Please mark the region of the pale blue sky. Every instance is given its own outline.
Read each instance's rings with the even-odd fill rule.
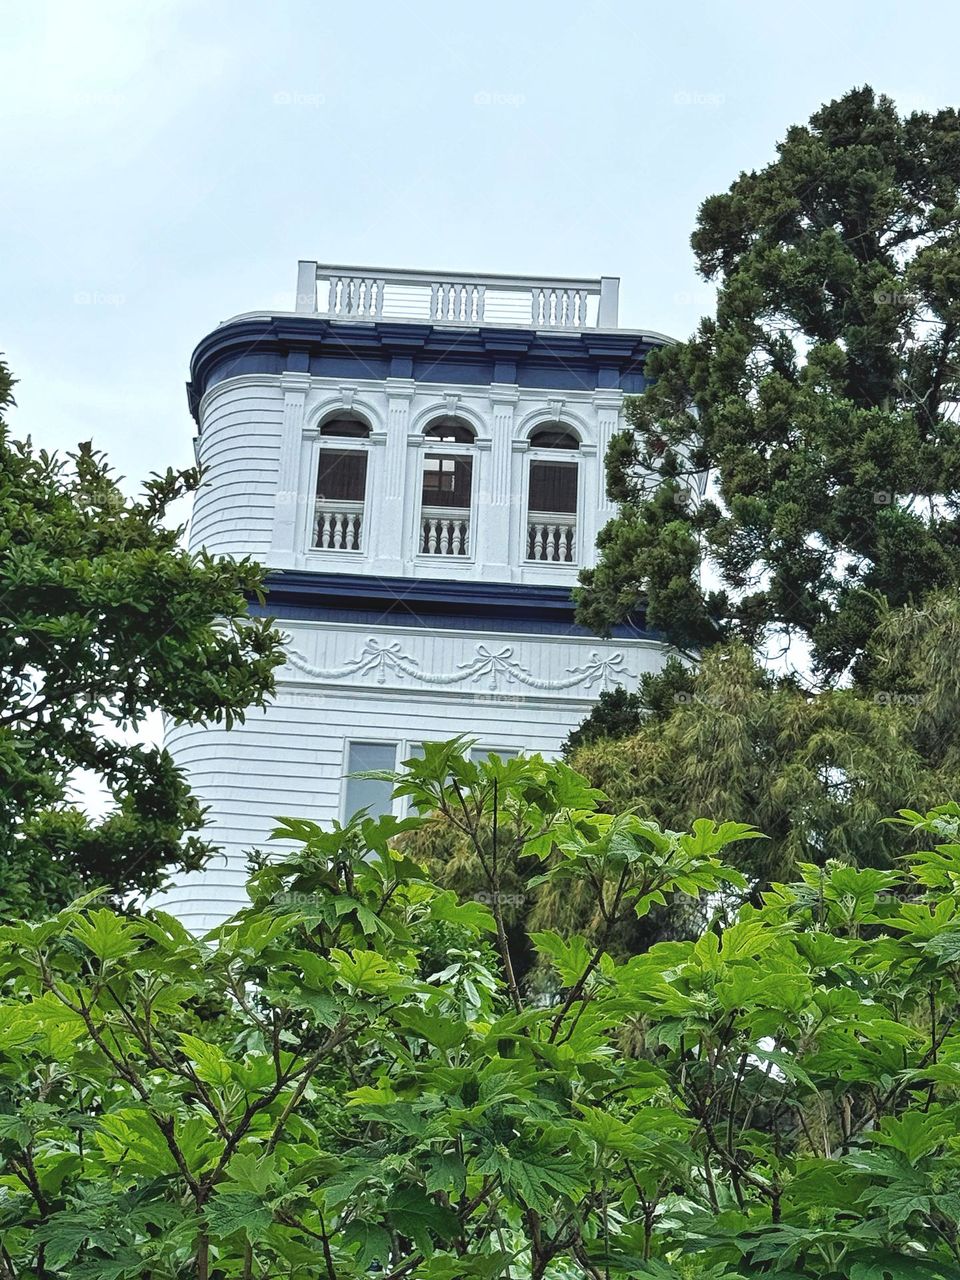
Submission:
[[[960,10],[948,3],[699,3],[647,5],[617,0],[487,0],[465,6],[432,0],[402,4],[232,0],[31,0],[4,8],[0,69],[0,123],[5,197],[0,207],[0,344],[21,381],[16,427],[50,448],[92,437],[132,480],[160,467],[190,463],[192,430],[183,390],[191,348],[217,321],[240,311],[291,305],[297,258],[379,265],[622,277],[621,320],[685,337],[711,297],[694,272],[688,241],[699,200],[770,158],[786,127],[853,85],[869,82],[912,109],[960,102]]]

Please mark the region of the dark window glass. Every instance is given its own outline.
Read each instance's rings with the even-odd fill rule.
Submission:
[[[579,441],[574,433],[562,425],[548,425],[537,429],[530,435],[530,445],[534,448],[554,448],[575,449],[579,448]]]
[[[472,458],[460,456],[427,455],[424,461],[422,496],[422,505],[426,507],[440,507],[466,509],[471,506]]]
[[[370,434],[370,426],[358,418],[346,417],[332,419],[323,424],[320,429],[320,435],[345,438],[367,438]]]
[[[322,501],[348,501],[363,502],[365,495],[367,452],[361,449],[339,450],[323,448],[320,452],[317,498]]]
[[[575,513],[577,508],[577,465],[536,461],[531,463],[529,486],[529,508],[530,512]]]
[[[476,437],[472,427],[461,419],[450,416],[438,419],[427,427],[424,434],[427,438],[456,443],[472,443]]]

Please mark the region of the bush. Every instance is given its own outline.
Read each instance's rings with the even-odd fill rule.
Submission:
[[[960,1210],[960,1033],[956,1028],[960,955],[960,806],[900,818],[938,841],[905,871],[812,866],[728,926],[618,962],[605,949],[605,931],[675,895],[719,897],[740,878],[719,861],[724,849],[757,833],[739,824],[699,821],[680,834],[634,816],[602,813],[605,798],[564,764],[532,759],[472,763],[453,745],[431,748],[396,783],[420,814],[444,812],[468,834],[493,829],[477,846],[487,877],[487,901],[460,902],[392,844],[422,821],[358,818],[333,832],[290,819],[279,830],[299,851],[253,873],[250,906],[202,940],[162,914],[129,919],[81,900],[49,921],[2,929],[0,1027],[0,1276],[104,1280],[278,1277],[349,1280],[377,1271],[390,1280],[460,1280],[464,1277],[738,1277],[774,1269],[783,1277],[955,1277]],[[561,886],[590,885],[605,925],[595,943],[545,930],[533,938],[554,977],[548,994],[525,1000],[511,970],[502,913],[500,867],[516,842]],[[457,944],[440,972],[429,960],[444,929]]]

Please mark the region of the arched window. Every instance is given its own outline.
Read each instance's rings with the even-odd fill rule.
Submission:
[[[470,554],[470,516],[472,500],[473,458],[471,447],[475,440],[475,432],[468,422],[448,414],[431,422],[424,430],[426,440],[447,446],[442,452],[430,450],[424,456],[422,477],[419,552],[425,555],[466,556]]]
[[[562,457],[562,452],[573,452],[579,448],[579,438],[573,430],[562,423],[549,423],[536,428],[530,435],[531,456],[529,465],[528,484],[526,558],[536,562],[573,564],[576,560],[576,528],[578,497],[578,467],[576,458]]]
[[[320,435],[324,437],[328,436],[344,438],[368,438],[370,434],[370,426],[360,418],[352,416],[340,416],[329,419],[320,426]]]
[[[367,471],[367,451],[363,442],[370,436],[370,425],[354,414],[340,414],[324,421],[319,428],[320,442],[314,528],[314,547],[320,550],[361,551]]]
[[[578,449],[580,441],[574,432],[563,424],[557,423],[538,427],[530,435],[530,448],[549,448]]]
[[[424,431],[425,437],[449,443],[472,444],[475,439],[475,433],[471,425],[462,419],[454,416],[449,415],[433,421]]]

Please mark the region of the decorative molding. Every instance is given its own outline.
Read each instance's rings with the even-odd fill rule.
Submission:
[[[404,652],[399,641],[383,644],[374,637],[369,637],[356,657],[339,668],[322,668],[314,665],[296,649],[288,648],[287,657],[289,664],[306,676],[320,680],[344,680],[376,672],[376,684],[385,685],[388,674],[429,685],[446,686],[468,681],[475,683],[486,678],[490,691],[497,691],[500,686],[518,684],[541,691],[557,691],[581,687],[591,689],[597,684],[606,689],[636,678],[624,665],[624,655],[617,651],[605,658],[598,650],[591,650],[585,665],[566,668],[567,675],[555,680],[545,680],[538,677],[513,658],[514,646],[508,645],[494,651],[481,642],[476,645],[476,656],[468,662],[460,663],[454,672],[425,672],[414,657]]]

